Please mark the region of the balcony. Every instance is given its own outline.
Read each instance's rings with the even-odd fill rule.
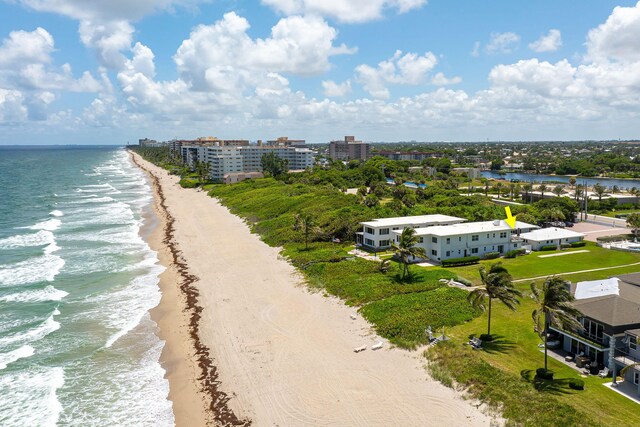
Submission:
[[[640,363],[640,358],[633,356],[629,355],[629,354],[622,350],[616,349],[615,351],[615,355],[614,359],[618,362],[623,364],[627,366]],[[640,369],[640,367],[637,368]]]
[[[594,340],[590,337],[584,336],[578,333],[569,331],[563,329],[551,327],[548,329],[558,332],[562,334],[576,339],[577,340],[581,341],[585,344],[590,346],[600,351],[604,351],[608,350],[608,347],[599,342]]]

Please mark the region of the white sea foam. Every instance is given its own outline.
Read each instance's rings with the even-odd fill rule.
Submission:
[[[47,281],[52,282],[65,265],[65,261],[61,257],[54,255],[42,255],[44,256],[34,257],[18,263],[0,267],[0,286],[14,286]]]
[[[16,235],[5,238],[0,240],[0,250],[5,249],[13,249],[27,247],[35,247],[53,244],[55,240],[53,233],[51,231],[41,230],[36,233]]]
[[[28,330],[12,334],[8,334],[0,339],[0,349],[4,348],[5,346],[17,344],[27,344],[32,343],[41,339],[60,328],[60,323],[55,320],[54,316],[61,313],[56,310],[44,321],[38,326]]]
[[[0,297],[0,301],[5,302],[35,302],[56,301],[60,301],[69,294],[67,292],[57,289],[51,285],[47,285],[44,289],[20,292],[7,295]]]
[[[55,210],[51,212],[48,214],[55,217],[60,217],[64,215],[62,211],[58,210]]]
[[[61,220],[60,220],[56,218],[53,218],[46,221],[40,222],[35,224],[35,225],[27,227],[23,227],[33,230],[39,230],[54,231],[58,229],[61,225],[62,224]]]
[[[0,353],[0,370],[4,369],[10,364],[20,359],[29,357],[33,355],[35,351],[34,348],[28,345],[25,345],[15,350],[11,351],[7,353]]]
[[[62,406],[57,397],[57,390],[64,386],[64,370],[60,367],[45,368],[37,367],[29,370],[12,373],[0,376],[0,390],[4,390],[0,395],[0,424],[4,427],[22,427],[27,426],[52,427],[56,425],[62,411]]]

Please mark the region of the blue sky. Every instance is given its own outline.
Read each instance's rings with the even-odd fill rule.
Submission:
[[[640,3],[633,1],[574,0],[523,2],[504,1],[386,0],[211,0],[117,0],[88,2],[84,0],[0,0],[0,29],[0,144],[29,143],[99,143],[120,144],[146,137],[162,140],[210,135],[225,138],[269,139],[281,135],[321,142],[352,134],[369,141],[551,140],[640,138]]]

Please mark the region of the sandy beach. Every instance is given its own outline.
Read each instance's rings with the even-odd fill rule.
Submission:
[[[428,377],[421,353],[390,348],[385,339],[383,349],[373,351],[370,346],[380,340],[361,316],[337,299],[308,291],[294,268],[279,255],[279,250],[263,243],[242,220],[203,192],[183,189],[178,185],[178,178],[134,155],[137,162],[154,177],[163,202],[155,201],[159,216],[171,225],[170,233],[155,232],[149,244],[160,253],[161,262],[169,268],[162,277],[163,300],[153,313],[166,343],[162,364],[167,371],[177,426],[214,425],[291,426],[333,425],[338,426],[390,426],[489,425],[492,420],[459,394]],[[370,347],[365,352],[354,353],[353,348],[363,345]]]

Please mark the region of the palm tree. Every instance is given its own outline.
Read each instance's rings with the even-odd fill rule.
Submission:
[[[593,187],[593,191],[598,197],[598,201],[600,202],[602,198],[605,194],[606,192],[606,188],[599,183],[596,183]]]
[[[541,192],[541,197],[543,200],[544,196],[544,192],[549,188],[546,186],[547,185],[543,183],[539,185],[538,190],[539,191]]]
[[[483,181],[485,196],[488,196],[488,192],[491,186],[490,182],[488,179],[484,178],[483,177]]]
[[[201,185],[205,183],[209,177],[210,173],[210,163],[205,161],[197,161],[196,159],[195,168],[196,172],[199,178]]]
[[[583,186],[582,184],[578,184],[575,188],[575,192],[574,197],[577,202],[582,196],[583,194]]]
[[[298,231],[302,232],[304,236],[305,246],[305,250],[309,249],[308,248],[309,235],[310,235],[313,229],[314,225],[313,219],[311,215],[305,214],[296,214],[294,218],[294,225],[293,227],[294,231]]]
[[[569,178],[569,183],[572,188],[576,185],[576,178],[572,176],[572,177]]]
[[[516,190],[516,185],[515,183],[511,183],[509,184],[510,196],[512,200],[514,198],[515,188]]]
[[[501,196],[501,192],[503,185],[504,184],[500,181],[498,181],[495,186],[498,191],[498,198],[499,200]]]
[[[533,186],[531,183],[527,183],[523,185],[523,189],[525,193],[525,198],[524,196],[525,202],[533,188]]]
[[[563,187],[561,185],[557,185],[553,188],[552,192],[558,197],[560,197],[560,196],[564,191]]]
[[[549,326],[572,330],[583,328],[578,319],[583,314],[571,304],[574,299],[570,292],[569,287],[570,283],[561,278],[556,276],[546,279],[541,288],[531,283],[532,296],[537,306],[532,313],[532,317],[534,324],[534,329],[544,341],[545,357],[544,369],[547,370],[547,342]]]
[[[612,188],[612,193],[616,194],[619,193],[620,193],[620,189],[619,186],[615,185],[613,185]]]
[[[629,193],[635,197],[635,205],[639,204],[638,203],[638,199],[640,198],[640,189],[636,188],[637,187],[632,187],[629,191]]]
[[[417,246],[419,239],[414,228],[407,228],[403,229],[398,242],[392,242],[391,246],[394,251],[396,256],[404,266],[401,279],[404,280],[405,275],[409,273],[409,267],[410,257],[414,258],[417,257],[426,258],[427,256],[424,248]]]
[[[469,293],[468,299],[472,306],[488,313],[487,336],[490,337],[491,317],[492,300],[496,298],[510,309],[515,311],[519,302],[519,297],[522,297],[522,293],[513,286],[511,276],[505,267],[499,262],[491,265],[488,272],[485,266],[481,266],[479,270],[482,285]],[[486,300],[489,303],[485,306]]]

